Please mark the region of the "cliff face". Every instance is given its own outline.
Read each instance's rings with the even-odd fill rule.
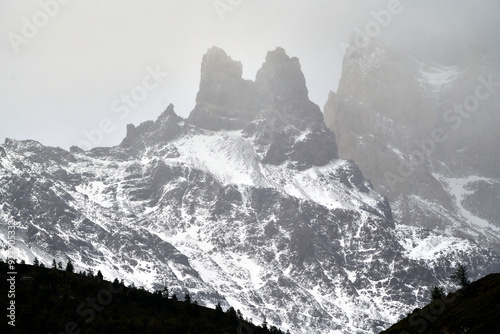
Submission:
[[[200,89],[197,95],[197,104],[187,120],[188,123],[207,130],[243,130],[244,136],[251,137],[263,162],[276,165],[289,161],[302,170],[311,166],[321,166],[338,157],[334,134],[325,126],[320,108],[309,100],[304,76],[298,59],[294,57],[290,58],[281,47],[267,53],[265,62],[257,73],[255,82],[242,79],[242,66],[240,62],[233,61],[223,50],[213,47],[207,53],[202,60]]]
[[[481,54],[471,54],[464,63],[453,67],[434,64],[426,64],[412,57],[374,42],[365,48],[348,54],[344,60],[342,76],[337,93],[331,93],[324,109],[325,123],[335,132],[340,158],[354,160],[377,190],[389,197],[394,210],[396,219],[403,223],[439,229],[455,235],[466,236],[494,248],[500,249],[500,212],[494,202],[500,198],[500,134],[497,130],[500,125],[500,67],[496,58]]]
[[[268,323],[296,333],[322,333],[335,332],[362,333],[379,332],[395,321],[402,311],[409,311],[428,299],[428,288],[437,284],[446,285],[456,261],[464,263],[477,277],[498,269],[500,255],[469,241],[395,223],[388,200],[373,189],[355,163],[338,158],[334,133],[325,126],[319,107],[309,100],[299,62],[280,49],[269,52],[255,82],[241,80],[241,65],[233,61],[220,49],[212,48],[203,59],[198,104],[187,120],[177,116],[171,105],[154,121],[147,121],[137,126],[129,125],[126,137],[118,147],[64,150],[44,146],[34,141],[7,140],[0,148],[0,255],[5,257],[8,249],[7,226],[16,224],[16,255],[31,263],[36,255],[44,264],[71,259],[79,271],[91,267],[109,279],[117,278],[151,289],[162,289],[165,285],[179,296],[188,293],[201,304],[213,307],[220,302],[226,309],[231,305],[259,324],[265,317]]]
[[[255,83],[251,81],[242,79],[242,65],[239,61],[234,61],[222,50],[216,47],[213,47],[204,55],[201,67],[201,78],[198,93],[196,97],[196,105],[189,117],[189,122],[205,129],[212,130],[219,130],[223,129],[232,130],[240,129],[250,121],[254,119],[259,112],[263,101],[259,96]]]

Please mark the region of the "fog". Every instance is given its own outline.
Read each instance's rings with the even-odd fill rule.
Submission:
[[[359,31],[421,58],[447,64],[459,63],[470,51],[477,50],[498,55],[500,48],[500,2],[495,0],[468,1],[464,0],[416,1],[281,0],[224,0],[150,1],[144,2],[125,0],[92,1],[42,0],[38,2],[4,1],[0,2],[0,116],[0,138],[35,139],[46,145],[68,148],[86,140],[86,135],[106,122],[106,133],[95,142],[101,146],[117,145],[124,136],[126,124],[154,119],[172,102],[178,115],[187,117],[194,106],[202,55],[213,45],[221,47],[234,59],[243,62],[244,78],[253,79],[264,60],[266,52],[281,45],[289,55],[299,57],[307,82],[310,99],[322,107],[330,90],[335,90],[341,75],[343,48]],[[118,115],[114,109],[135,87],[145,87],[143,100],[130,104],[130,113]]]

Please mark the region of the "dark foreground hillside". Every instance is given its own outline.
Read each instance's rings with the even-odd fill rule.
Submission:
[[[500,334],[500,274],[492,274],[472,283],[466,288],[462,289],[428,305],[422,309],[417,309],[410,315],[380,334],[450,334],[454,333],[459,334],[463,333],[472,334]]]
[[[235,334],[284,333],[274,327],[268,328],[257,326],[243,320],[240,313],[231,308],[225,312],[219,308],[215,310],[199,306],[195,303],[185,301],[185,296],[180,296],[178,301],[171,297],[165,298],[166,291],[158,291],[151,293],[139,288],[125,286],[117,281],[111,282],[100,279],[96,276],[88,276],[55,269],[19,264],[15,266],[17,272],[15,286],[10,285],[7,263],[0,262],[0,302],[3,314],[0,319],[0,333],[73,334],[96,333],[108,334],[113,333],[194,333]],[[8,308],[11,300],[15,300],[15,327],[8,323],[12,321],[8,316],[10,312]],[[15,288],[15,296],[9,295]]]

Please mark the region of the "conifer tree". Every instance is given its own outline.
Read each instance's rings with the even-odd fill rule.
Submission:
[[[434,301],[439,300],[444,297],[444,289],[441,287],[434,286],[431,292],[431,300]]]
[[[68,262],[66,266],[66,270],[65,268],[66,272],[68,272],[73,273],[74,271],[74,267],[72,263],[71,259],[68,258]]]
[[[461,264],[458,264],[458,267],[454,274],[452,274],[450,278],[451,278],[452,282],[462,287],[463,288],[467,287],[471,283],[468,277],[467,268]]]
[[[223,312],[223,310],[220,304],[220,302],[218,302],[215,308],[215,309],[218,314],[222,314]]]
[[[98,270],[97,274],[98,282],[99,282],[103,280],[103,276],[100,270]]]

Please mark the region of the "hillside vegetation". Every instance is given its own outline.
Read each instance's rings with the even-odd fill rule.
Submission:
[[[275,327],[257,326],[243,320],[240,312],[231,308],[225,312],[219,307],[212,309],[200,306],[195,302],[191,301],[189,295],[179,296],[179,300],[165,290],[152,293],[140,288],[125,286],[117,280],[110,282],[95,276],[84,275],[56,269],[20,264],[15,265],[16,272],[15,298],[8,297],[8,293],[11,289],[7,264],[0,261],[0,302],[5,313],[11,300],[15,300],[15,327],[9,324],[10,320],[4,313],[0,319],[0,333],[37,333],[58,334],[62,333],[73,334],[148,333],[153,334],[168,333],[247,334],[284,333]]]
[[[466,333],[469,334],[496,334],[500,333],[500,274],[490,274],[466,287],[435,301],[421,309],[417,309],[411,314],[385,331],[380,334],[456,334]]]

